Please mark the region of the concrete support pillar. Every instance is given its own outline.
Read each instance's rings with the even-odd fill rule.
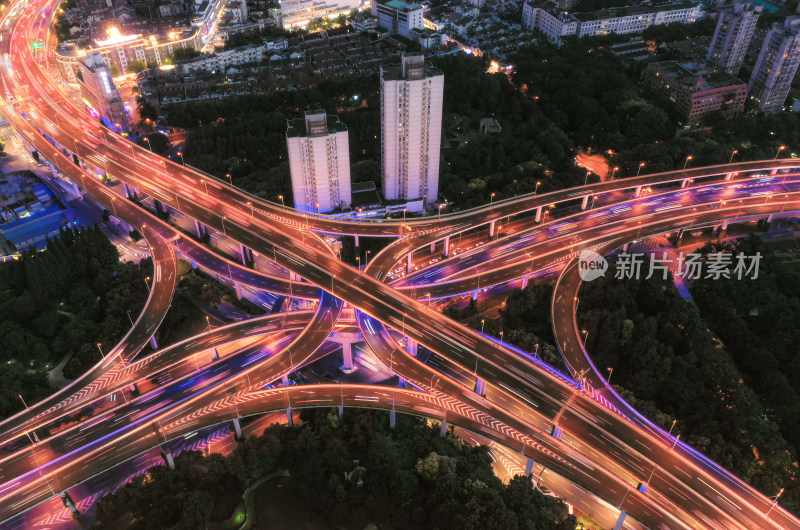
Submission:
[[[613,526],[613,530],[621,530],[625,521],[627,514],[625,511],[621,511],[621,512],[617,521],[614,527]]]
[[[623,252],[627,252],[627,251],[629,247],[629,243],[625,243],[622,248],[623,250]]]
[[[418,352],[418,345],[417,341],[409,337],[407,337],[406,348],[408,352],[409,353],[414,356],[416,356]]]
[[[725,219],[727,220],[724,220],[721,226],[721,230],[727,230],[729,224],[729,220]]]
[[[289,426],[292,427],[294,426],[293,419],[292,411],[291,407],[287,407],[286,411],[287,415],[287,421]]]
[[[360,244],[359,235],[357,234],[354,235],[355,241],[355,247],[360,247]]]
[[[527,287],[528,283],[528,276],[523,276],[521,286],[522,289],[524,289]]]
[[[212,361],[213,359],[215,361],[220,359],[218,348],[214,347],[212,350]]]
[[[535,222],[540,222],[542,219],[542,213],[543,207],[539,206],[541,207],[537,207],[535,217]]]
[[[345,408],[341,405],[339,405],[338,408],[338,414],[340,418],[343,416],[343,408]]]
[[[130,198],[132,196],[131,189],[128,185],[127,183],[123,182],[125,193],[126,197]]]
[[[394,428],[396,424],[396,411],[394,410],[390,410],[389,412],[389,416],[390,428]]]
[[[151,347],[153,350],[157,350],[159,348],[158,347],[155,335],[152,335],[150,338],[149,342]]]
[[[767,223],[769,223],[773,222],[774,218],[775,218],[775,214],[769,214],[767,218]]]
[[[639,197],[641,194],[642,186],[637,186],[635,189],[635,197]]]
[[[678,232],[678,239],[681,239],[683,237],[684,233],[684,229],[680,229]]]
[[[557,439],[561,439],[562,433],[563,435],[563,430],[558,425],[554,425],[552,433],[552,436]]]
[[[172,453],[170,447],[166,444],[162,444],[161,449],[161,455],[165,462],[171,470],[175,470],[175,465]]]
[[[342,344],[342,352],[343,364],[340,369],[346,373],[350,373],[354,371],[352,351],[352,343],[348,341],[344,341]]]
[[[80,511],[77,508],[73,500],[66,490],[60,493],[60,496],[65,507],[69,509],[73,517],[77,517],[80,515]]]
[[[412,260],[412,253],[409,253],[407,256],[407,264],[406,269],[407,267],[407,273],[409,273],[411,272],[413,267]]]
[[[202,239],[203,237],[204,228],[203,224],[196,220],[195,219],[195,223],[196,231],[198,239]]]
[[[241,428],[240,419],[239,417],[235,417],[232,421],[234,429],[235,435],[235,439],[238,441],[244,440],[244,437]]]
[[[489,226],[489,238],[494,237],[495,233],[495,231],[496,221],[492,220],[494,221],[490,221]]]
[[[527,458],[527,460],[525,470],[525,475],[531,475],[533,471],[535,464],[535,462],[533,458]]]
[[[588,205],[589,196],[584,196],[582,199],[581,210],[585,210]]]
[[[733,179],[734,173],[732,172],[728,173],[727,173],[724,180],[727,181],[729,181]]]
[[[778,173],[778,169],[776,168],[777,169],[773,169],[770,171],[770,175],[773,176],[777,174]]]
[[[241,283],[239,282],[234,282],[237,299],[242,300],[243,298]]]
[[[444,437],[445,435],[446,437],[448,425],[446,421],[442,421],[441,423],[440,432],[440,436]]]
[[[479,378],[478,377],[476,381],[475,392],[480,395],[485,395],[485,391],[486,383],[484,379]]]
[[[240,244],[240,253],[242,264],[247,267],[249,255],[248,254],[248,250],[249,250],[244,244]]]
[[[688,179],[684,179],[681,183],[681,188],[685,188],[687,187],[689,182]]]
[[[198,268],[196,263],[195,260],[190,260],[192,269],[195,270]]]
[[[478,294],[478,290],[473,290],[472,293],[471,298],[473,301],[477,300]]]
[[[444,244],[443,253],[445,257],[448,257],[450,252],[450,236],[446,236],[444,240]]]
[[[435,242],[432,242],[430,246],[430,252],[432,255],[435,251]]]

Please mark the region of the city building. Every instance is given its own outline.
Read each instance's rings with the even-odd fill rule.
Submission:
[[[80,87],[82,99],[94,116],[102,119],[108,127],[117,130],[127,130],[128,122],[123,102],[119,92],[113,81],[107,65],[102,55],[98,52],[93,52],[80,61],[80,69],[76,77]]]
[[[410,201],[422,198],[422,208],[437,202],[438,190],[444,77],[441,71],[424,62],[424,57],[421,53],[403,54],[400,67],[380,67],[381,99],[381,120],[382,186],[384,197],[388,200],[399,200]]]
[[[656,2],[634,6],[605,9],[593,12],[579,13],[571,13],[561,12],[552,6],[534,2],[525,2],[523,7],[522,26],[530,30],[541,32],[554,42],[559,43],[566,37],[588,37],[615,34],[639,34],[650,26],[675,23],[692,23],[703,18],[704,12],[700,6],[687,2]]]
[[[80,68],[81,59],[95,52],[101,54],[109,67],[113,66],[121,74],[127,72],[128,65],[132,62],[137,60],[146,63],[153,63],[160,66],[179,48],[188,48],[199,50],[203,47],[200,31],[196,28],[176,30],[162,37],[138,35],[122,35],[117,28],[111,28],[107,39],[95,40],[93,45],[83,48],[79,47],[73,42],[66,42],[56,50],[56,60],[63,78],[69,83],[73,84],[77,83],[76,75]]]
[[[348,134],[345,126],[334,116],[327,116],[324,110],[306,111],[304,119],[288,120],[287,143],[294,202],[294,207],[300,210],[316,212],[330,212],[338,209],[349,208],[351,203],[351,191]]]
[[[276,14],[281,24],[284,29],[302,28],[308,25],[311,21],[322,18],[333,19],[341,15],[348,16],[351,12],[360,8],[361,0],[281,0],[279,9]]]
[[[775,23],[766,35],[748,86],[751,95],[756,101],[760,110],[765,111],[777,111],[783,108],[794,77],[800,63],[800,16],[790,16],[782,23]]]
[[[762,10],[762,6],[737,0],[731,5],[720,7],[718,21],[707,56],[707,60],[717,65],[726,72],[733,75],[738,75],[742,63],[755,30],[758,19]]]
[[[379,28],[408,39],[412,39],[411,30],[420,30],[424,27],[423,22],[424,7],[420,4],[407,3],[401,0],[391,0],[385,3],[373,2],[372,7],[373,15],[378,17],[378,24]]]
[[[267,51],[267,46],[264,44],[251,44],[226,50],[219,51],[213,54],[205,54],[195,58],[175,63],[175,67],[181,74],[187,74],[198,71],[206,71],[210,72],[219,71],[225,71],[228,67],[237,65],[258,63],[262,61]]]
[[[347,20],[348,22],[355,31],[361,33],[378,29],[378,18],[369,14],[360,14]]]
[[[747,86],[728,72],[702,72],[694,71],[691,64],[682,64],[672,61],[652,63],[647,66],[644,73],[644,83],[665,95],[674,104],[686,120],[685,126],[690,127],[701,125],[705,118],[713,114],[717,114],[726,119],[731,118],[743,112],[747,94]]]

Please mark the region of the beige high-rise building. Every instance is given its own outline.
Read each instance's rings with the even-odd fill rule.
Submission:
[[[334,116],[327,116],[324,110],[306,111],[304,119],[288,120],[287,143],[295,209],[313,212],[327,212],[351,206],[351,189],[348,134],[345,126]]]
[[[81,60],[79,64],[80,68],[76,77],[80,86],[81,96],[92,114],[105,120],[109,127],[116,130],[128,130],[128,121],[123,102],[119,92],[113,81],[108,68],[102,55],[98,52],[93,52]]]
[[[444,76],[441,71],[424,62],[424,56],[419,53],[403,54],[400,67],[381,67],[381,123],[382,185],[384,197],[388,200],[411,200],[422,199],[424,207],[435,203],[438,197]]]
[[[714,63],[731,75],[737,75],[743,62],[763,6],[736,0],[733,4],[719,8],[719,18],[707,56],[707,60]]]
[[[775,23],[765,38],[748,86],[750,94],[757,102],[759,109],[763,111],[777,111],[783,108],[794,77],[800,64],[800,16],[790,16],[782,23]]]

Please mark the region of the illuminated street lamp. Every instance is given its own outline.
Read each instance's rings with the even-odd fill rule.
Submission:
[[[646,165],[643,161],[641,164],[640,162],[637,172],[637,178],[640,174],[640,172],[643,166],[644,167]]]
[[[281,200],[282,206],[285,206],[284,200],[284,196],[283,195],[279,195],[278,198]]]
[[[101,346],[103,345],[100,343],[95,344],[97,345],[98,349],[101,354],[101,357],[104,358],[105,356],[105,354],[103,352]]]
[[[687,166],[689,161],[693,159],[693,157],[694,156],[690,155],[686,157],[685,162],[683,169],[684,170],[685,170]]]
[[[152,277],[147,276],[145,279],[145,283],[147,287],[149,293],[150,289],[150,286],[148,282],[151,278]]]
[[[733,159],[736,154],[738,154],[738,150],[733,150],[729,161],[729,164],[731,164]]]
[[[616,167],[613,167],[611,178],[613,180],[616,173],[620,168],[618,166],[614,166]]]
[[[147,137],[143,137],[143,141],[146,141],[149,149],[152,153],[152,149],[150,139]]]
[[[368,265],[368,261],[369,255],[371,251],[369,250],[366,251],[365,260],[365,269],[366,269]]]
[[[444,206],[445,205],[441,204],[438,207],[438,215],[440,218],[442,210]]]
[[[183,155],[181,151],[178,151],[177,154],[181,159],[183,165],[185,166],[185,163]]]
[[[250,206],[251,212],[251,217],[254,217],[254,208],[252,202],[248,201],[246,204]]]
[[[781,145],[778,149],[774,158],[775,159],[777,159],[781,152],[787,148],[785,145]]]
[[[538,193],[538,188],[541,184],[541,181],[537,181],[536,184],[534,195]]]
[[[581,332],[584,338],[583,340],[584,344],[586,344],[588,337],[588,331],[586,330],[582,330]]]
[[[490,198],[490,205],[492,204],[494,196],[495,196],[495,192],[491,193]]]
[[[228,179],[230,183],[231,188],[233,188],[232,179],[232,177],[230,173],[227,173],[226,176]]]
[[[484,331],[485,319],[481,319],[481,325],[482,323],[481,332],[482,334]]]
[[[207,195],[209,194],[206,181],[204,180],[206,179],[201,179],[201,181],[204,185],[206,194]]]
[[[504,332],[502,329],[499,333],[501,342],[503,341],[503,338]]]
[[[23,404],[26,409],[29,408],[26,403],[24,399],[21,395],[22,394],[18,394],[18,396],[21,400]]]
[[[226,216],[222,216],[222,224],[223,234],[226,235],[225,224],[224,222],[226,218]]]
[[[607,384],[611,385],[610,384],[610,380],[611,376],[613,373],[613,368],[609,367],[607,367],[607,370],[609,373],[607,380]]]

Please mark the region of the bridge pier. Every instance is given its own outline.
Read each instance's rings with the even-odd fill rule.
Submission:
[[[217,347],[214,347],[212,350],[212,361],[214,361],[219,360],[220,356],[219,357],[219,352]]]
[[[525,289],[527,287],[528,283],[528,277],[527,275],[522,277],[521,289]]]
[[[472,301],[476,301],[478,296],[478,290],[473,290],[472,292],[471,299]]]
[[[536,208],[535,218],[535,222],[540,222],[542,218],[542,214],[543,206],[542,208],[541,206]]]
[[[158,345],[156,339],[155,334],[150,337],[149,342],[150,345],[153,350],[157,350],[158,349]]]
[[[175,465],[173,456],[170,448],[168,444],[165,443],[161,445],[161,455],[165,462],[168,466],[170,470],[175,470]]]
[[[196,231],[198,239],[202,240],[204,236],[205,228],[205,226],[201,223],[195,219],[195,223]]]
[[[771,223],[773,222],[775,218],[775,214],[773,213],[774,214],[769,214],[766,221],[767,223]]]
[[[406,348],[407,352],[416,357],[418,353],[418,342],[410,337],[407,337],[406,342]]]
[[[346,373],[352,373],[355,369],[353,365],[352,350],[352,343],[348,341],[343,343],[342,342],[343,356],[343,364],[340,368],[340,370]]]
[[[557,425],[554,425],[553,428],[552,432],[552,436],[556,439],[561,439],[563,432],[562,428]]]
[[[234,429],[235,436],[235,440],[238,441],[243,441],[244,437],[241,428],[240,419],[239,417],[235,417],[232,421]]]
[[[485,396],[486,381],[484,379],[478,378],[477,377],[475,388],[475,392],[481,396]]]
[[[624,510],[622,511],[621,511],[618,519],[614,527],[613,526],[613,530],[621,530],[622,528],[627,515],[627,514]]]
[[[639,197],[641,194],[642,186],[637,186],[635,189],[635,193],[634,195],[635,197]]]
[[[724,180],[727,181],[729,181],[733,179],[734,173],[732,172],[728,173],[727,173]]]
[[[355,242],[355,246],[356,248],[360,247],[360,243],[359,236],[358,234],[354,234]]]
[[[394,428],[396,424],[396,411],[393,409],[389,411],[389,422],[390,428]]]
[[[727,219],[723,221],[721,226],[721,230],[724,231],[728,229],[729,221]]]
[[[525,470],[525,475],[530,475],[534,472],[533,471],[535,465],[535,462],[533,458],[527,458],[527,460]]]
[[[196,270],[198,267],[196,262],[194,261],[196,260],[190,260],[191,266],[193,270]]]
[[[623,252],[627,252],[627,251],[629,247],[629,243],[625,243],[622,248],[623,250]]]
[[[444,240],[444,244],[443,253],[444,256],[447,257],[449,256],[450,246],[450,236],[446,236]]]
[[[430,245],[430,252],[432,255],[435,251],[435,242],[432,242]]]
[[[65,507],[68,508],[74,518],[76,518],[81,515],[74,502],[66,489],[59,494]]]
[[[681,181],[681,187],[682,189],[687,187],[689,182],[688,178]]]
[[[242,300],[243,298],[241,283],[239,282],[234,282],[236,294],[238,300]]]
[[[343,408],[345,408],[341,405],[339,405],[338,408],[338,416],[341,418],[343,415]]]
[[[412,253],[410,252],[407,256],[407,263],[406,265],[407,273],[411,272],[413,267],[412,260]]]
[[[773,176],[777,174],[778,173],[778,169],[777,168],[770,170],[770,175]]]
[[[581,210],[585,210],[588,205],[589,196],[587,195],[582,198]]]
[[[281,378],[281,382],[283,386],[288,386],[289,384],[289,380],[288,375],[290,374],[283,374]]]
[[[286,411],[287,417],[287,421],[289,426],[292,427],[294,426],[292,413],[292,409],[291,407],[287,407]]]
[[[441,423],[440,430],[440,436],[442,437],[446,436],[448,427],[448,425],[446,421],[442,421]]]
[[[247,247],[243,244],[240,244],[240,254],[243,265],[248,266],[250,265],[248,264],[254,262],[253,251]]]
[[[491,220],[489,224],[489,237],[492,238],[495,236],[495,232],[496,222],[495,220]]]

